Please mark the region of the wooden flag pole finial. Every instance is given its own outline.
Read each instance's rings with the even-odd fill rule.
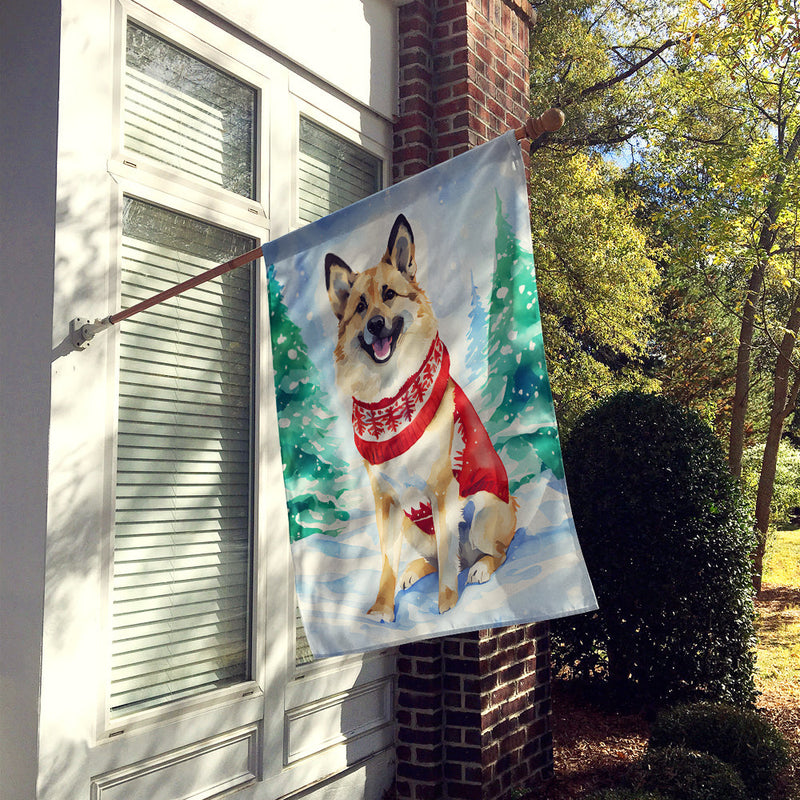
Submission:
[[[537,117],[530,117],[526,120],[525,125],[515,130],[515,135],[518,140],[527,139],[533,141],[545,133],[558,131],[563,126],[565,119],[564,112],[560,109],[552,107]]]

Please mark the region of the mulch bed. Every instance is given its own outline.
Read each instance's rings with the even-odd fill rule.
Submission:
[[[646,713],[630,714],[616,713],[599,707],[584,696],[578,688],[567,682],[554,680],[552,684],[553,710],[552,722],[555,770],[554,777],[543,787],[536,790],[531,796],[537,800],[575,800],[590,792],[619,784],[630,766],[645,753],[649,736],[649,724]],[[776,800],[800,800],[800,685],[787,683],[762,692],[756,706],[786,736],[792,750],[792,763],[776,792]],[[757,602],[757,609],[773,613],[776,606],[787,607],[797,603],[797,589],[788,597],[778,589],[766,588]]]
[[[553,779],[534,796],[539,800],[573,800],[588,792],[616,785],[621,781],[629,767],[644,754],[649,736],[649,725],[644,714],[621,714],[600,709],[585,697],[580,690],[567,682],[554,680],[552,684],[553,711],[552,720],[555,774]]]

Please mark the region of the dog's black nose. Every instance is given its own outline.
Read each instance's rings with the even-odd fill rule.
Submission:
[[[386,325],[384,317],[380,315],[374,315],[367,323],[366,327],[369,333],[376,337],[384,337],[386,333]]]

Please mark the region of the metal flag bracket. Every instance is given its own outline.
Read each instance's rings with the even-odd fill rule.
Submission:
[[[83,350],[88,347],[95,334],[110,327],[112,324],[110,317],[99,319],[92,321],[86,318],[76,317],[70,321],[69,326],[70,336],[70,340],[73,346],[77,350]]]

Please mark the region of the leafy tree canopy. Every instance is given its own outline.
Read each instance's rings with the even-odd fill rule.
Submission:
[[[659,275],[647,248],[647,239],[635,220],[635,198],[626,197],[619,190],[620,169],[596,155],[579,153],[574,155],[542,154],[537,158],[531,185],[532,227],[543,329],[553,391],[560,423],[568,428],[572,421],[596,400],[620,388],[644,387],[652,384],[644,372],[657,307]]]

